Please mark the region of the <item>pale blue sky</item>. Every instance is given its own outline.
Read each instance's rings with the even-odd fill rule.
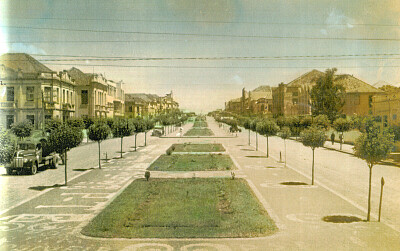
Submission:
[[[400,72],[396,66],[400,66],[400,55],[384,56],[379,54],[400,54],[400,41],[345,40],[350,39],[380,38],[399,39],[400,4],[393,0],[377,1],[373,0],[355,1],[295,0],[290,1],[206,0],[189,1],[185,0],[157,1],[146,0],[136,1],[0,1],[1,15],[0,53],[11,52],[24,52],[33,54],[90,56],[111,57],[169,58],[174,57],[268,57],[267,60],[173,60],[121,61],[41,61],[54,70],[70,69],[71,65],[84,64],[77,67],[87,72],[105,73],[107,78],[124,81],[126,92],[146,92],[164,94],[172,90],[181,107],[203,112],[222,107],[226,100],[239,96],[241,88],[252,89],[260,85],[276,86],[280,82],[287,82],[314,68],[322,71],[329,67],[337,67],[340,73],[349,73],[371,84],[381,80],[393,83],[400,83]],[[348,56],[343,59],[333,58],[292,58],[299,56],[356,55],[375,54],[370,56]],[[71,29],[76,30],[115,31],[111,32],[89,32],[19,28],[15,27]],[[38,59],[66,59],[58,56],[33,56]],[[125,66],[119,67],[94,66],[103,64]],[[158,69],[152,66],[168,67]],[[165,34],[151,34],[147,33],[169,33]],[[313,39],[309,38],[331,38],[327,39]]]

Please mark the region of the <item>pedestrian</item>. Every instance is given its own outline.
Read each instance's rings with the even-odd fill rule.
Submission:
[[[332,132],[331,136],[331,140],[333,146],[334,144],[335,136],[334,132]]]
[[[181,127],[180,127],[180,138],[182,135],[183,128]]]

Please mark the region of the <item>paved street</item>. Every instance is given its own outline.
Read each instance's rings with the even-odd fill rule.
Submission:
[[[70,181],[68,186],[49,189],[35,198],[2,214],[0,220],[0,248],[7,250],[339,250],[400,250],[400,233],[395,230],[398,217],[399,210],[395,208],[399,193],[392,182],[396,180],[397,168],[389,166],[377,166],[374,171],[374,197],[373,212],[376,212],[378,187],[381,175],[387,176],[387,184],[385,192],[383,218],[385,223],[371,222],[357,222],[349,224],[323,222],[322,217],[333,215],[355,216],[365,220],[366,195],[368,170],[364,162],[344,153],[323,149],[316,150],[316,185],[291,186],[282,184],[284,182],[299,182],[310,183],[311,163],[311,150],[294,141],[287,140],[287,168],[277,161],[284,142],[277,138],[270,138],[270,150],[272,157],[265,159],[265,139],[260,137],[260,151],[255,151],[253,146],[247,146],[247,131],[233,138],[153,138],[149,146],[141,148],[136,152],[127,152],[122,159],[115,159],[104,165],[102,170],[94,169],[75,174],[76,178]],[[178,142],[219,142],[223,144],[237,166],[236,177],[246,178],[250,186],[279,228],[278,232],[270,236],[259,238],[235,239],[121,239],[91,238],[80,234],[81,228],[105,207],[133,180],[143,176],[145,169],[172,144]],[[230,172],[187,172],[173,173],[155,172],[153,177],[187,177],[230,176]],[[217,136],[230,136],[213,121],[209,119],[209,126]],[[96,165],[97,145],[93,144],[94,160],[89,164]],[[77,163],[76,169],[92,167]],[[54,182],[62,183],[63,176]],[[54,170],[47,170],[41,174],[49,173]],[[185,126],[186,131],[190,124]]]

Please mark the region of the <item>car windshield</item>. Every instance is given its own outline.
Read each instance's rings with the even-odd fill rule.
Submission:
[[[35,149],[35,145],[31,143],[20,143],[19,145],[19,149],[22,150],[33,150]]]

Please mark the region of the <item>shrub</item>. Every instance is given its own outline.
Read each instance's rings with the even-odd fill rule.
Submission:
[[[148,181],[150,177],[150,171],[146,171],[145,173],[145,177],[146,181]]]
[[[171,155],[173,151],[171,147],[167,149],[166,152],[167,155]]]

